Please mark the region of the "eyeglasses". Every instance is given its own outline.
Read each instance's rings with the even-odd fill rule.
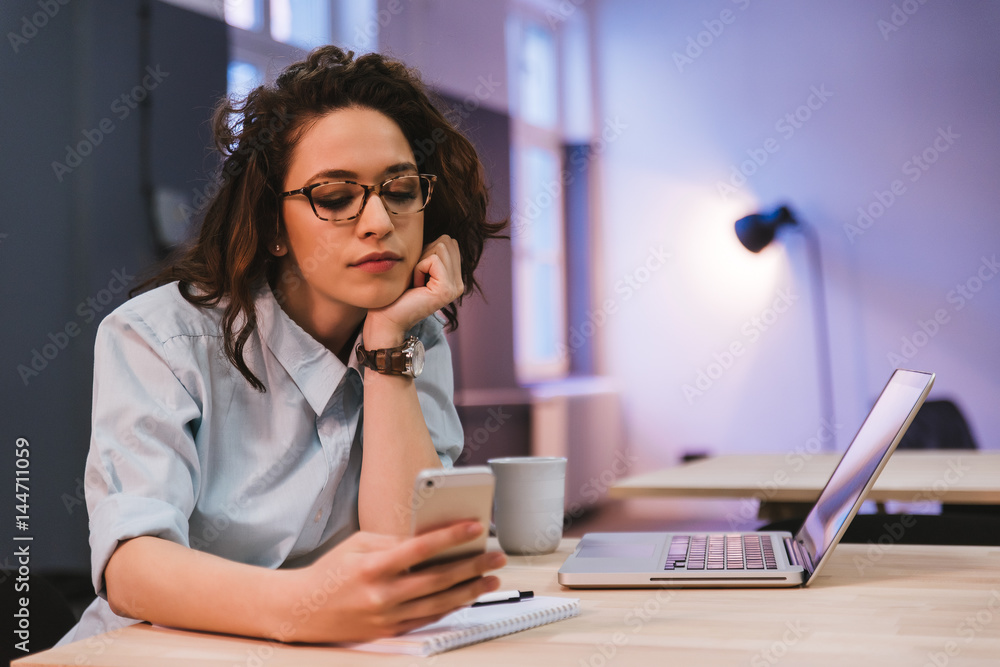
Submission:
[[[314,184],[303,188],[282,193],[278,196],[283,197],[302,194],[307,197],[316,216],[323,221],[341,221],[354,219],[360,216],[368,200],[373,193],[379,197],[388,212],[395,215],[413,214],[422,211],[430,201],[436,176],[428,174],[398,176],[387,180],[378,185],[365,185],[351,181]]]

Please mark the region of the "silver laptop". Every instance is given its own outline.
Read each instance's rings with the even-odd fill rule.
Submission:
[[[864,499],[926,398],[934,381],[934,374],[907,370],[896,370],[885,387],[796,535],[787,532],[587,533],[557,573],[559,583],[567,587],[586,588],[708,587],[781,587],[808,585],[824,565],[862,504]]]

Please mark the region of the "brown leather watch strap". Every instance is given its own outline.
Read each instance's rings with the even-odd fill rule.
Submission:
[[[373,350],[366,350],[361,343],[356,347],[356,355],[359,365],[376,371],[382,374],[388,374],[415,377],[422,371],[423,361],[423,345],[416,337],[410,336],[402,345],[395,348],[385,348]]]
[[[401,349],[390,348],[388,349],[380,349],[375,351],[375,361],[376,369],[380,372],[390,371],[394,373],[401,373],[406,370]]]
[[[393,348],[372,350],[366,350],[359,344],[358,351],[358,355],[359,361],[362,365],[373,369],[380,373],[391,372],[397,374],[405,373],[406,368],[402,349]]]

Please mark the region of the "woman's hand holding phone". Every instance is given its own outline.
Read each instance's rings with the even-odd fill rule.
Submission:
[[[480,537],[485,529],[478,521],[463,521],[413,537],[403,537],[362,532],[356,533],[308,567],[288,572],[293,579],[290,633],[282,632],[281,641],[330,642],[364,640],[400,634],[437,620],[451,612],[474,601],[478,596],[498,589],[501,583],[496,576],[484,576],[486,572],[503,567],[507,560],[501,552],[485,553],[437,565],[414,569],[437,555]]]

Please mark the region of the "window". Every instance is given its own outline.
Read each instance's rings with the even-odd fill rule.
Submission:
[[[224,8],[225,20],[229,25],[246,30],[252,31],[259,30],[263,22],[262,0],[240,0],[235,2],[230,0],[224,3]]]
[[[509,16],[507,27],[508,59],[511,84],[512,146],[512,220],[511,231],[513,254],[515,363],[519,381],[527,383],[564,377],[569,367],[566,351],[566,303],[563,200],[564,188],[560,114],[559,59],[556,33],[527,6]]]
[[[520,55],[517,61],[516,83],[518,90],[518,115],[524,122],[539,128],[550,130],[557,129],[558,97],[555,38],[551,31],[537,23],[530,22],[522,28]]]
[[[519,177],[514,190],[518,212],[512,230],[514,251],[515,355],[519,376],[526,381],[558,377],[566,373],[566,360],[559,342],[565,340],[565,296],[563,246],[563,211],[561,197],[561,155],[546,147],[528,144],[514,148],[515,154],[513,165]]]
[[[275,40],[308,50],[331,42],[331,35],[330,3],[311,0],[270,0],[270,33]]]
[[[349,2],[340,2],[316,0],[223,0],[225,19],[229,26],[230,49],[229,92],[246,92],[248,86],[272,80],[276,73],[292,62],[302,59],[308,51],[319,46],[332,43],[358,54],[378,50],[378,0],[353,0]]]
[[[241,97],[245,95],[251,90],[263,82],[264,74],[260,68],[253,64],[237,60],[233,60],[229,63],[227,75],[227,91],[230,96]]]

